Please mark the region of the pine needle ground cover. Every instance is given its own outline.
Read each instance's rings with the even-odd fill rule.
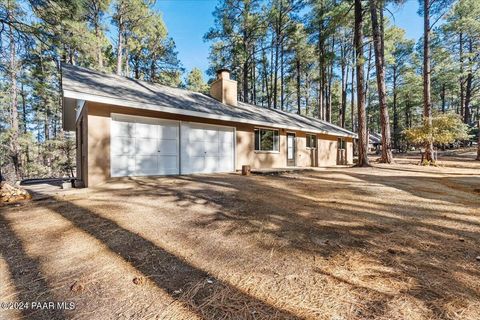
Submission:
[[[443,155],[439,167],[423,167],[412,164],[416,160],[405,157],[392,166],[375,164],[372,168],[346,168],[271,175],[209,175],[117,180],[89,191],[0,208],[0,301],[65,301],[74,303],[76,310],[0,310],[0,319],[36,318],[41,319],[422,319],[480,319],[480,227],[480,163],[465,162],[462,155]]]

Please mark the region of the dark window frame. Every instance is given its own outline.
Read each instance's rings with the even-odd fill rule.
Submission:
[[[337,147],[339,149],[346,149],[346,140],[343,138],[338,138]]]
[[[266,128],[254,128],[254,148],[255,152],[263,152],[280,153],[280,132],[278,129]],[[267,135],[270,131],[272,140],[270,143],[272,148],[263,148],[268,141],[264,141],[262,146],[262,134]],[[264,137],[264,139],[269,137]]]
[[[306,147],[312,149],[316,149],[317,147],[317,135],[315,134],[306,134]],[[312,147],[312,141],[314,142]]]

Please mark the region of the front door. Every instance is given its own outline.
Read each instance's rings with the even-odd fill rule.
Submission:
[[[295,134],[293,133],[287,133],[287,166],[295,166],[296,152]]]

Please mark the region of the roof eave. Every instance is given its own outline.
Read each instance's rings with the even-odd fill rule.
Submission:
[[[354,135],[334,133],[332,132],[320,130],[312,130],[299,127],[282,125],[277,123],[258,121],[222,115],[212,114],[169,107],[167,106],[155,105],[147,103],[102,96],[88,93],[69,90],[64,88],[63,93],[64,98],[69,98],[94,102],[115,105],[119,106],[163,112],[173,114],[177,114],[202,118],[250,124],[261,126],[266,126],[283,129],[307,132],[324,134],[341,137],[350,137],[354,138]]]

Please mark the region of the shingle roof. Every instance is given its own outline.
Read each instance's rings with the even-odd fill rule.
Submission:
[[[321,120],[274,109],[270,109],[241,102],[235,107],[223,104],[207,95],[200,93],[132,79],[111,74],[104,73],[68,64],[62,64],[62,86],[64,97],[82,100],[108,103],[123,106],[167,112],[192,115],[207,118],[234,121],[259,125],[268,125],[281,128],[302,130],[308,132],[318,132],[341,136],[356,136],[352,132]]]
[[[382,138],[380,134],[376,133],[369,133],[369,143],[372,144],[381,144],[382,142]]]

